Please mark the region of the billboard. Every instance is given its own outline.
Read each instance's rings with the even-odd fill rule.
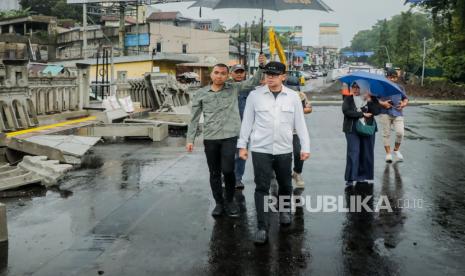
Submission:
[[[138,44],[137,38],[137,34],[127,34],[125,37],[125,45],[126,47],[141,46],[148,46],[150,43],[149,34],[147,33],[142,33],[144,34],[139,34],[139,42]]]

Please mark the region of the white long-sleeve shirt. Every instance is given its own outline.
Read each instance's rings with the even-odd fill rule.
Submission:
[[[240,132],[240,137],[237,144],[237,148],[246,148],[249,144],[249,149],[253,152],[267,153],[275,155],[291,153],[293,150],[293,130],[295,129],[300,140],[302,150],[300,152],[310,153],[310,139],[304,117],[302,103],[298,94],[294,91],[284,86],[276,98],[269,89],[267,85],[251,92],[247,100]]]

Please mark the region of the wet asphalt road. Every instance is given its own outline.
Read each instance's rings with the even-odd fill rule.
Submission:
[[[312,213],[304,209],[296,213],[293,224],[287,228],[280,228],[272,215],[269,245],[255,248],[250,239],[256,225],[253,198],[254,188],[251,161],[247,165],[244,192],[237,192],[236,198],[241,204],[244,214],[238,219],[223,218],[216,220],[210,216],[213,205],[209,187],[206,161],[201,146],[192,155],[184,152],[184,138],[171,138],[159,144],[145,141],[100,144],[93,149],[94,163],[102,162],[103,166],[72,171],[62,182],[60,190],[40,191],[29,197],[7,200],[10,239],[8,247],[0,245],[0,275],[440,275],[465,275],[465,157],[465,109],[458,107],[424,106],[407,108],[407,136],[402,149],[406,163],[385,166],[381,137],[377,137],[375,170],[376,180],[374,187],[358,187],[352,194],[381,196],[386,195],[395,208],[393,213]],[[343,178],[345,159],[345,140],[341,131],[342,115],[338,106],[318,106],[307,118],[312,141],[312,160],[305,163],[303,175],[306,181],[305,196],[332,195],[345,197]],[[412,203],[421,200],[423,208],[397,208],[399,201]]]

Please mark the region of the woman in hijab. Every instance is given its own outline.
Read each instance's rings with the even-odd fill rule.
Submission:
[[[374,154],[375,134],[377,130],[374,117],[380,113],[380,109],[378,101],[376,97],[372,97],[370,93],[370,86],[368,82],[364,80],[356,80],[351,84],[350,89],[351,95],[345,97],[342,107],[344,116],[343,131],[345,134],[347,142],[347,157],[345,175],[346,185],[349,187],[356,183],[368,183],[373,184],[374,176]],[[370,127],[372,131],[362,131],[362,128],[366,125]]]

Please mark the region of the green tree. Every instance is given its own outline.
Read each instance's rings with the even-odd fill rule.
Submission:
[[[370,29],[372,30],[363,30],[358,32],[354,37],[351,42],[351,47],[350,47],[352,51],[367,51],[375,49],[377,46],[377,34],[376,30]]]
[[[434,39],[433,43],[434,51],[434,57],[438,64],[443,68],[445,76],[454,81],[458,81],[465,82],[465,51],[465,0],[430,0],[417,4],[426,8],[431,14],[434,27]]]
[[[49,16],[55,16],[61,19],[73,19],[78,21],[82,21],[82,5],[75,5],[67,4],[65,0],[20,0],[20,4],[23,9],[30,8],[30,10],[36,13]]]
[[[369,58],[358,58],[357,61],[366,61],[375,66],[382,67],[388,60],[388,52],[392,63],[396,66],[413,73],[419,72],[422,62],[422,44],[423,37],[431,38],[432,34],[432,20],[426,13],[413,13],[410,11],[394,16],[388,20],[387,19],[378,21],[371,29],[358,32],[351,41],[350,51],[374,51],[375,55]]]
[[[389,33],[389,29],[387,20],[386,19],[382,21],[381,21],[379,33],[378,38],[378,43],[374,58],[375,63],[376,62],[377,67],[384,67],[386,63],[390,61],[390,57],[388,56],[391,46],[390,48]]]
[[[13,17],[19,17],[28,16],[30,12],[30,9],[26,9],[24,10],[14,10],[4,11],[0,12],[0,19],[12,18]]]
[[[415,50],[418,50],[412,42],[414,41],[414,37],[412,13],[410,11],[406,12],[402,12],[401,19],[397,32],[395,48],[395,59],[396,63],[402,70],[407,71],[411,71],[413,62],[413,57],[415,54]]]

